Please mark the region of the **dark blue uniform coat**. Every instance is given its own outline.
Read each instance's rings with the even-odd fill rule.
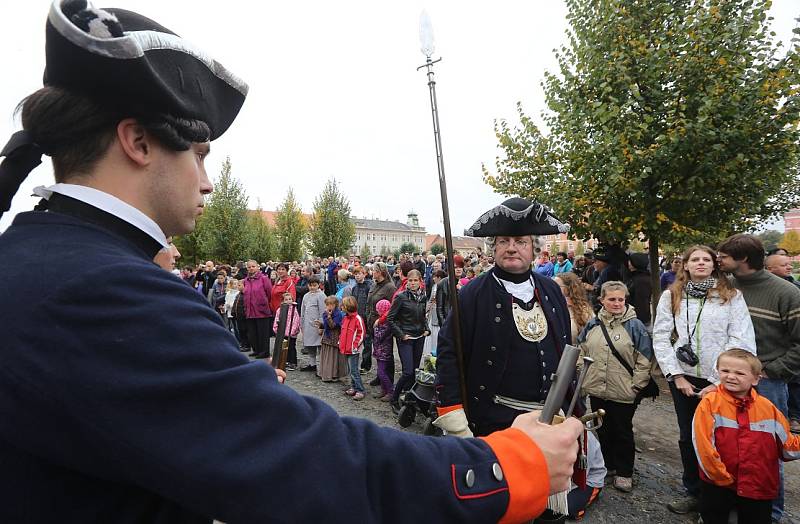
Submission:
[[[163,523],[210,522],[213,517],[228,523],[384,522],[495,522],[504,514],[509,500],[506,483],[491,476],[495,455],[483,440],[413,436],[354,418],[340,418],[329,406],[278,383],[272,367],[243,356],[216,312],[189,285],[153,264],[152,255],[128,239],[78,217],[52,212],[21,213],[0,239],[0,255],[6,270],[0,286],[0,317],[3,321],[0,374],[0,523],[98,522]],[[475,470],[475,483],[470,489],[461,482],[467,468]]]
[[[517,345],[515,338],[519,338],[513,319],[512,308],[513,298],[493,276],[489,271],[474,279],[460,290],[458,296],[461,319],[461,330],[466,378],[467,404],[470,426],[475,434],[484,434],[483,427],[493,424],[497,419],[497,410],[510,410],[493,402],[494,396],[500,392],[511,355],[511,348]],[[557,355],[551,355],[557,363],[565,344],[571,343],[570,319],[566,302],[560,289],[552,279],[532,272],[532,276],[539,300],[548,322],[548,330],[552,333]],[[437,387],[440,405],[445,407],[461,404],[457,358],[454,346],[452,316],[450,312],[439,334],[437,353]],[[550,377],[549,373],[543,385],[545,390],[549,389]],[[542,372],[538,369],[531,369],[531,377]]]

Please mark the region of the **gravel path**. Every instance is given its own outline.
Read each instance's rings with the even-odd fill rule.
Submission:
[[[680,458],[677,446],[677,425],[668,392],[665,387],[656,402],[644,401],[637,411],[634,420],[637,447],[636,468],[633,493],[625,494],[608,487],[604,489],[599,499],[582,522],[591,523],[622,523],[679,524],[696,522],[696,517],[675,515],[666,510],[666,504],[680,493]],[[366,385],[375,375],[374,369],[369,375],[362,377],[368,391],[365,400],[357,402],[343,394],[344,384],[336,383],[324,383],[312,373],[295,371],[288,372],[288,385],[303,395],[313,396],[323,400],[344,416],[367,418],[377,424],[420,434],[422,418],[418,417],[417,422],[405,429],[399,427],[389,405],[371,397],[371,393],[377,389]],[[800,482],[800,461],[785,464],[787,517],[782,523],[800,522]],[[305,356],[299,355],[301,366],[306,363]],[[400,366],[398,361],[396,368],[399,374]]]

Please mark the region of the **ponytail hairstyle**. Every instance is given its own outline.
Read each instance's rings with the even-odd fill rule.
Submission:
[[[165,148],[175,151],[187,151],[193,143],[209,141],[212,132],[206,122],[181,118],[166,114],[152,113],[143,108],[122,110],[109,103],[94,99],[59,87],[47,86],[38,90],[24,99],[18,106],[16,112],[21,115],[22,128],[31,134],[34,140],[46,154],[52,157],[55,182],[65,182],[73,177],[88,174],[107,151],[115,139],[117,123],[126,118],[136,118],[145,130],[158,140]]]

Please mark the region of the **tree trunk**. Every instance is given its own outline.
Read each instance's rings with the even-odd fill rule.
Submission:
[[[655,322],[656,311],[661,292],[660,283],[660,273],[658,247],[658,238],[655,236],[649,236],[649,262],[651,278],[651,286],[652,290],[651,297],[651,303],[652,321]]]

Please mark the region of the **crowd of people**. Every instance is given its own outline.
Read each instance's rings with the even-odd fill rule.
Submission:
[[[678,425],[684,495],[668,505],[669,510],[682,514],[700,510],[703,522],[727,522],[728,509],[738,508],[740,522],[781,522],[784,498],[781,460],[799,459],[798,438],[790,433],[800,433],[800,284],[793,278],[791,260],[785,250],[777,249],[765,253],[761,242],[753,235],[740,234],[730,237],[715,248],[698,244],[673,257],[663,257],[659,278],[662,289],[652,323],[650,309],[650,274],[645,253],[629,253],[614,260],[613,250],[601,247],[583,257],[594,262],[589,268],[583,261],[575,262],[576,276],[550,269],[564,265],[562,253],[554,264],[546,254],[537,261],[536,271],[552,274],[565,294],[575,338],[583,355],[594,359],[583,384],[582,394],[588,395],[592,409],[604,408],[606,415],[598,434],[606,466],[615,488],[630,492],[635,451],[632,428],[632,417],[653,376],[663,373],[670,390]],[[757,432],[758,423],[775,429],[765,443]],[[742,420],[749,419],[751,426],[741,427]]]
[[[201,294],[218,313],[226,326],[236,338],[242,352],[250,353],[253,358],[271,361],[270,338],[275,337],[278,327],[277,311],[283,302],[290,304],[291,311],[285,335],[289,342],[286,369],[313,372],[324,382],[334,382],[348,378],[349,384],[345,392],[355,400],[362,400],[366,394],[358,376],[369,373],[375,360],[377,373],[369,385],[381,387],[375,396],[398,410],[400,395],[413,384],[415,370],[423,355],[436,355],[436,334],[448,311],[446,285],[437,285],[446,276],[444,255],[418,253],[387,257],[375,256],[362,261],[360,256],[313,258],[303,262],[243,261],[227,264],[208,261],[197,266],[174,267],[180,256],[172,245],[171,256],[165,259],[164,266]],[[457,289],[461,288],[492,266],[492,258],[481,253],[455,254]],[[308,364],[298,366],[296,345],[299,334],[303,345],[301,352],[307,356]],[[395,340],[402,371],[395,387]],[[360,327],[353,333],[347,318],[360,318]]]
[[[800,433],[800,383],[797,373],[800,344],[800,285],[792,278],[789,254],[779,249],[765,255],[756,237],[739,234],[714,249],[701,245],[690,246],[681,255],[662,257],[659,278],[662,290],[653,318],[650,307],[651,283],[647,255],[601,246],[576,258],[573,253],[560,252],[553,258],[544,250],[530,265],[533,273],[552,279],[561,291],[569,314],[571,339],[594,364],[584,369],[580,359],[577,367],[586,374],[580,394],[592,410],[605,410],[603,424],[592,439],[591,472],[597,478],[573,515],[579,518],[601,491],[606,477],[618,491],[632,491],[635,450],[632,420],[641,399],[658,393],[652,378],[661,373],[667,379],[677,419],[685,494],[667,506],[676,513],[699,511],[701,497],[718,509],[726,504],[718,487],[731,479],[725,467],[740,468],[744,465],[726,463],[730,456],[710,457],[708,442],[698,442],[698,408],[707,394],[727,388],[733,367],[757,369],[759,403],[769,402],[787,419],[786,432]],[[444,254],[413,253],[392,257],[333,257],[286,263],[246,261],[229,265],[208,263],[174,272],[205,297],[218,312],[244,352],[270,361],[269,339],[277,329],[276,311],[282,301],[292,308],[285,335],[290,340],[287,370],[298,369],[296,342],[300,333],[308,362],[299,371],[315,372],[323,382],[346,382],[344,393],[358,402],[368,394],[360,376],[369,373],[375,361],[374,397],[398,410],[402,394],[411,387],[424,354],[437,355],[437,335],[449,312],[447,266]],[[456,286],[460,290],[494,267],[493,255],[480,253],[454,254]],[[777,521],[782,511],[782,483],[777,476],[758,492],[744,491],[739,499],[770,497],[771,519]],[[784,459],[798,456],[790,438],[784,438]],[[395,382],[395,356],[401,363],[400,375]],[[704,522],[715,522],[713,515],[703,510]],[[782,427],[780,415],[771,415],[776,428]],[[759,459],[758,470],[772,471]],[[703,425],[701,435],[716,434]],[[713,470],[703,464],[716,460]],[[724,354],[726,366],[719,367]]]

